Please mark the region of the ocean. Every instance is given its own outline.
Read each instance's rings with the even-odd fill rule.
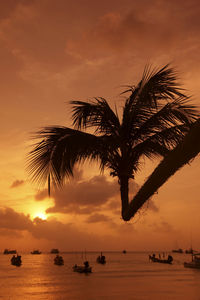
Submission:
[[[22,254],[22,265],[17,267],[10,264],[10,259],[13,255],[6,255],[0,254],[0,299],[7,300],[7,299],[26,300],[32,299],[67,300],[135,300],[133,299],[142,300],[165,300],[176,299],[200,300],[200,269],[194,269],[184,268],[183,261],[191,261],[191,255],[187,254],[172,253],[174,260],[172,265],[149,262],[148,255],[153,253],[135,252],[128,252],[124,254],[121,252],[104,252],[107,263],[104,265],[96,264],[96,258],[101,253],[86,253],[86,258],[90,263],[93,272],[90,274],[81,274],[72,271],[72,267],[75,263],[81,265],[85,259],[85,254],[79,253],[61,253],[65,262],[63,266],[54,265],[53,261],[55,254],[45,254],[38,255]]]

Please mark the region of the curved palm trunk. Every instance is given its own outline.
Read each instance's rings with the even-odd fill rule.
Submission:
[[[192,159],[196,157],[200,151],[200,119],[198,119],[193,125],[191,129],[182,142],[172,151],[165,157],[153,172],[132,200],[128,206],[125,213],[124,211],[122,215],[125,221],[129,221],[136,213],[149,198],[178,170]],[[123,212],[123,206],[122,209]]]
[[[129,180],[128,176],[123,176],[119,178],[120,188],[121,197],[122,213],[122,218],[123,220],[126,216],[126,212],[129,208]]]

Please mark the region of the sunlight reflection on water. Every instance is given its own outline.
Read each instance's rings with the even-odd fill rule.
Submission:
[[[148,253],[129,253],[125,254],[119,253],[105,253],[107,261],[107,265],[100,265],[96,263],[96,258],[100,253],[87,253],[87,258],[90,262],[93,268],[93,273],[87,275],[72,272],[72,267],[75,263],[82,264],[84,259],[81,254],[74,253],[62,253],[65,262],[64,266],[58,266],[53,264],[53,259],[56,255],[50,254],[33,255],[29,254],[22,254],[22,267],[15,267],[10,264],[11,255],[0,255],[0,299],[26,299],[51,299],[60,300],[64,299],[77,300],[96,300],[105,299],[109,300],[134,299],[167,299],[200,300],[200,270],[187,269],[183,267],[183,261],[190,261],[190,256],[183,254],[177,254],[173,255],[175,260],[173,265],[167,265],[152,263],[148,262]]]

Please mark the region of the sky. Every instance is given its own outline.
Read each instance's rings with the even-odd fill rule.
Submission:
[[[37,248],[43,251],[48,251],[52,248],[58,248],[63,251],[88,251],[113,250],[120,251],[124,249],[132,251],[170,250],[179,247],[186,249],[191,246],[200,251],[200,237],[199,233],[200,223],[199,213],[200,209],[200,157],[196,158],[173,176],[145,206],[139,214],[129,222],[125,222],[121,219],[119,189],[117,181],[109,177],[107,172],[100,174],[97,164],[76,166],[74,178],[68,181],[62,190],[56,190],[48,198],[46,186],[39,187],[30,182],[26,169],[26,158],[33,142],[31,138],[34,132],[46,125],[57,125],[72,126],[70,100],[87,100],[99,96],[106,98],[111,105],[122,106],[124,100],[120,95],[124,85],[134,85],[140,80],[146,63],[158,68],[170,63],[178,72],[180,82],[188,95],[192,96],[193,103],[200,107],[200,62],[199,58],[200,48],[200,6],[198,0],[151,0],[104,0],[100,1],[88,0],[0,0],[0,89],[1,93],[0,128],[0,243],[1,247],[0,252],[7,248],[23,251],[30,251]],[[142,170],[131,184],[131,194],[135,193],[150,174],[158,162],[143,161]]]

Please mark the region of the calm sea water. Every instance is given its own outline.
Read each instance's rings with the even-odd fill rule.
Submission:
[[[169,299],[200,300],[200,270],[190,269],[183,267],[183,261],[191,261],[191,256],[184,254],[173,254],[174,260],[173,265],[154,263],[149,262],[148,257],[148,253],[114,253],[104,252],[108,263],[105,265],[96,264],[96,258],[99,253],[87,253],[86,256],[93,268],[93,273],[89,274],[81,274],[72,272],[72,267],[75,263],[82,264],[85,258],[79,253],[62,253],[65,262],[64,266],[58,266],[53,264],[53,259],[56,255],[50,254],[33,255],[29,254],[22,254],[22,265],[19,267],[11,266],[10,261],[11,255],[0,255],[0,298],[4,300],[9,299],[17,299],[24,300],[28,299],[77,300],[108,300],[157,299],[161,300]]]

